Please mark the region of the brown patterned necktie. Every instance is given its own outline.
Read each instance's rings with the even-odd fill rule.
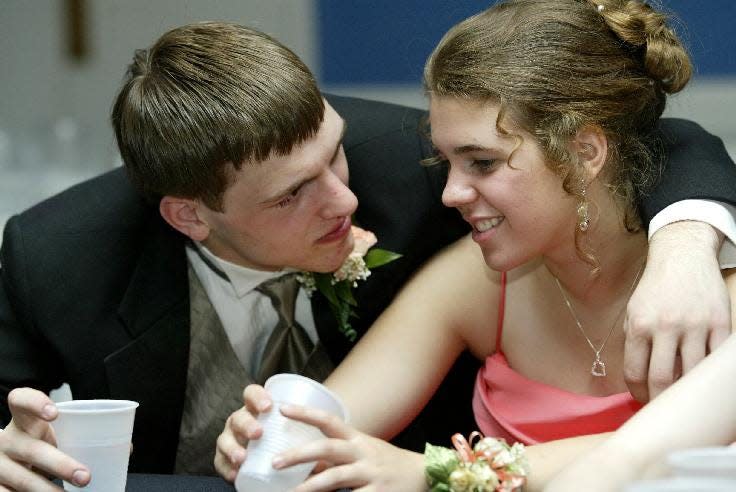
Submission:
[[[314,344],[304,329],[295,319],[295,307],[297,295],[300,287],[295,274],[288,274],[265,282],[258,286],[256,290],[269,297],[279,319],[266,344],[261,365],[256,380],[262,385],[271,375],[284,372],[302,374],[315,348]]]

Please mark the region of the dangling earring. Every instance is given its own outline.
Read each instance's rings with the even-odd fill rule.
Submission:
[[[581,201],[577,208],[578,222],[578,229],[582,232],[586,232],[588,229],[590,224],[589,207],[589,203],[586,197],[586,187],[584,179],[581,179],[582,183]]]

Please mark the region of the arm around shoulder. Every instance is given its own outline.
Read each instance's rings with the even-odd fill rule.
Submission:
[[[550,492],[571,489],[608,491],[620,490],[621,486],[650,472],[670,452],[682,448],[731,444],[736,438],[736,386],[721,383],[736,378],[736,336],[732,335],[689,373],[650,403],[599,446],[581,457],[554,479],[546,490]],[[736,319],[736,269],[723,272],[731,300],[732,320]],[[736,332],[736,323],[732,322],[732,332]]]

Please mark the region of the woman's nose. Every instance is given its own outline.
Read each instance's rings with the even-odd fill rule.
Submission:
[[[450,168],[445,186],[442,195],[442,201],[445,206],[450,207],[457,207],[472,202],[476,196],[476,192],[465,176],[458,172],[454,171]]]

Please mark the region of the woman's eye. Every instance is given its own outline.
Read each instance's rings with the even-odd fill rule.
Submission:
[[[477,159],[472,161],[471,166],[475,169],[482,172],[491,170],[495,166],[498,161],[495,159]]]

